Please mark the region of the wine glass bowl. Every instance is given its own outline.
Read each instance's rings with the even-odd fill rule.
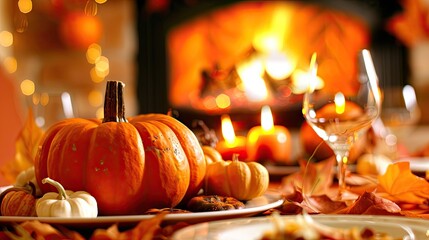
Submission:
[[[37,126],[45,130],[49,128],[52,124],[63,119],[70,118],[74,117],[74,112],[71,97],[68,92],[35,92],[31,97],[30,103],[33,109],[35,121]]]
[[[303,114],[306,120],[318,135],[331,147],[335,154],[338,167],[337,175],[339,187],[338,195],[340,198],[346,187],[345,180],[345,176],[349,153],[352,146],[360,136],[364,134],[378,117],[381,109],[380,98],[380,93],[377,78],[370,54],[368,50],[364,50],[359,53],[357,62],[359,71],[356,77],[356,81],[359,86],[358,90],[352,93],[346,93],[334,88],[337,86],[327,86],[317,90],[310,86],[304,95],[303,104]],[[315,64],[310,68],[316,68]]]
[[[414,88],[410,85],[402,86],[395,86],[385,87],[382,91],[383,103],[382,108],[382,112],[380,116],[384,126],[388,132],[384,134],[385,141],[391,140],[387,144],[392,147],[390,155],[394,158],[397,158],[397,145],[408,136],[410,136],[410,134],[420,119],[421,115],[421,111],[419,106]]]

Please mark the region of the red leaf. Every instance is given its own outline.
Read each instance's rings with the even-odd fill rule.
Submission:
[[[355,202],[346,208],[340,210],[335,213],[342,214],[358,214],[379,215],[400,215],[401,208],[395,203],[387,199],[385,199],[375,195],[374,193],[366,192],[358,198]]]

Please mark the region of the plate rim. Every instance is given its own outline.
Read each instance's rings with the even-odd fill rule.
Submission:
[[[412,218],[404,216],[378,215],[364,215],[342,214],[319,214],[315,215],[311,215],[314,220],[319,221],[337,221],[341,222],[359,221],[376,224],[378,223],[383,224],[394,224],[402,227],[404,231],[408,228],[415,234],[414,230],[423,233],[427,233],[429,230],[429,219],[417,218]],[[232,219],[227,219],[195,224],[178,230],[172,235],[171,239],[176,240],[182,239],[188,235],[182,236],[189,231],[196,233],[205,232],[207,236],[193,236],[199,239],[202,237],[207,240],[214,239],[218,239],[220,232],[218,231],[214,231],[210,232],[210,228],[216,228],[216,226],[222,226],[224,227],[228,225],[237,226],[241,224],[250,224],[266,223],[268,216],[263,216],[259,217],[255,217]],[[281,218],[288,219],[292,219],[296,217],[296,215],[281,215]],[[223,228],[224,231],[227,228]],[[429,239],[429,235],[428,237],[425,239]]]
[[[252,203],[260,199],[270,201],[267,204],[254,206],[242,209],[236,209],[225,211],[198,212],[186,213],[180,213],[166,214],[162,223],[189,222],[195,223],[206,222],[212,220],[229,219],[239,217],[247,217],[256,215],[267,210],[281,206],[284,202],[283,195],[278,190],[268,189],[263,195],[248,201],[245,205]],[[110,226],[108,224],[137,224],[139,221],[149,219],[157,215],[154,214],[146,214],[144,215],[128,215],[106,216],[99,216],[95,218],[67,217],[40,217],[4,216],[0,216],[0,223],[19,223],[27,221],[33,221],[35,220],[43,223],[54,224],[61,224],[69,226],[79,226],[87,228],[91,228],[93,226]]]

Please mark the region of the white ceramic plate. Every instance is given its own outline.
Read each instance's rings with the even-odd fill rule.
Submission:
[[[184,221],[191,224],[209,221],[242,217],[248,217],[256,215],[272,208],[279,207],[284,201],[280,193],[273,191],[268,191],[262,196],[258,197],[246,202],[244,209],[240,209],[224,211],[203,212],[193,213],[185,213],[167,214],[164,219],[163,223],[170,224]],[[155,215],[128,215],[126,216],[102,216],[95,218],[63,218],[41,217],[12,217],[4,216],[0,217],[0,225],[10,223],[17,223],[32,220],[36,220],[44,223],[55,224],[60,224],[73,227],[84,228],[107,227],[117,222],[121,226],[131,226],[136,225],[139,221],[153,217]]]
[[[314,215],[313,219],[322,224],[339,228],[361,227],[360,228],[368,227],[380,233],[387,233],[396,239],[412,240],[413,239],[420,240],[429,239],[425,232],[429,229],[429,221],[425,220],[402,217],[361,215]],[[176,232],[172,237],[173,240],[185,239],[192,240],[233,240],[238,239],[254,240],[261,239],[265,231],[272,230],[274,227],[269,218],[265,217],[252,217],[254,218],[235,219],[201,223],[184,228]],[[295,216],[283,216],[280,218],[295,218]]]

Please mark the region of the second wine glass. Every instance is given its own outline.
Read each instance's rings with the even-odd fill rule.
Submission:
[[[339,187],[338,197],[341,198],[342,194],[346,188],[345,176],[347,168],[348,158],[351,147],[362,134],[370,128],[375,119],[379,116],[381,104],[377,77],[369,50],[363,50],[358,53],[358,72],[356,81],[359,86],[358,90],[352,94],[346,94],[340,91],[337,91],[335,86],[325,86],[324,88],[317,90],[311,85],[311,79],[309,82],[308,89],[304,96],[303,105],[303,113],[306,120],[319,136],[333,149],[338,165],[337,175]],[[317,74],[317,66],[314,55],[310,67],[315,78]]]

